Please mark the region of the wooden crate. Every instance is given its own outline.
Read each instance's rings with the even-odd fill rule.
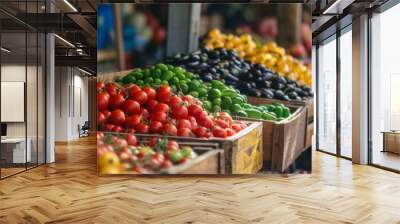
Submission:
[[[231,174],[256,174],[263,166],[263,145],[262,132],[263,130],[261,122],[249,122],[247,127],[238,133],[225,139],[215,138],[204,139],[172,136],[168,136],[168,138],[176,140],[179,142],[198,143],[217,143],[219,148],[224,151],[224,163],[220,166],[224,167],[224,172],[220,173]],[[149,136],[154,136],[163,137],[160,135],[152,135],[146,134]]]
[[[289,107],[293,113],[289,118],[279,122],[270,121],[247,118],[241,118],[246,120],[263,122],[263,150],[264,170],[267,170],[283,172],[292,164],[305,149],[307,120],[306,112],[306,108],[302,107]]]
[[[198,151],[201,149],[206,150],[213,146],[213,149],[218,149],[220,154],[216,155],[213,153],[204,154],[204,158],[200,158],[194,162],[191,166],[178,168],[173,172],[188,174],[188,172],[202,174],[255,174],[263,167],[262,124],[261,122],[249,122],[249,126],[238,133],[226,139],[214,138],[204,139],[174,136],[167,136],[167,138],[176,141],[182,145],[187,145],[192,147]],[[151,134],[135,134],[140,142],[146,143],[151,137],[157,137],[162,138],[166,136]],[[202,170],[209,173],[202,173],[194,169]],[[216,161],[220,161],[218,165],[216,165]],[[218,170],[218,172],[211,171],[213,170]]]
[[[307,111],[307,115],[308,123],[313,123],[314,119],[314,98],[310,99],[306,101],[286,101],[271,99],[255,97],[250,97],[250,96],[246,98],[248,98],[248,102],[251,104],[257,105],[264,104],[276,103],[280,103],[286,106],[293,107],[305,107]]]
[[[180,146],[189,146],[195,151],[198,156],[184,164],[180,165],[176,165],[167,170],[163,171],[161,174],[225,174],[224,159],[224,151],[218,147],[220,147],[219,143],[212,142],[200,141],[196,140],[196,141],[173,137],[168,137],[169,140],[174,140],[178,142]],[[152,137],[156,137],[163,138],[163,136],[147,134],[134,134],[137,138],[139,144],[147,145],[149,141]],[[104,134],[110,134],[119,136],[123,136],[125,133],[110,133],[108,132]],[[132,171],[133,172],[124,172],[119,174],[138,174]],[[101,174],[102,176],[108,174]]]

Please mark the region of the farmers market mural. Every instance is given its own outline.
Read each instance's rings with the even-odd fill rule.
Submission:
[[[188,51],[166,55],[167,50],[176,45],[175,40],[168,39],[169,15],[186,7],[173,7],[169,4],[133,4],[100,4],[98,33],[105,38],[117,38],[107,43],[98,44],[99,65],[97,89],[97,148],[98,170],[100,175],[123,174],[254,174],[311,172],[311,140],[313,132],[313,96],[310,66],[306,58],[293,55],[269,35],[261,35],[250,28],[266,21],[246,15],[252,10],[262,6],[268,13],[265,18],[278,20],[272,9],[280,6],[264,4],[243,8],[244,16],[234,16],[215,10],[214,4],[201,4],[199,18],[187,19],[199,19],[208,30],[205,34],[193,37],[181,33],[197,43]],[[297,4],[304,16],[294,31],[303,32],[309,13],[308,6]],[[218,14],[225,21],[239,19],[238,23],[213,23],[208,19]],[[124,19],[121,27],[111,20],[119,12]],[[226,8],[240,14],[237,4],[224,4]],[[300,37],[295,45],[303,43],[304,34],[292,33]],[[132,49],[114,47],[116,41],[121,41],[120,46],[131,46]],[[292,20],[298,17],[288,14],[287,18],[278,17],[281,20]],[[157,54],[150,53],[149,49],[159,49]],[[143,42],[139,41],[144,35],[147,39]],[[113,51],[117,56],[113,57],[101,55],[112,55]],[[165,30],[165,34],[161,35],[159,29]],[[200,29],[200,25],[189,29]],[[138,46],[132,47],[136,42]]]

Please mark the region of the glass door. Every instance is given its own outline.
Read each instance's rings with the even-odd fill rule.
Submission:
[[[336,88],[337,74],[337,63],[336,65],[337,58],[336,35],[335,35],[318,46],[318,65],[317,72],[318,78],[317,115],[318,115],[317,122],[318,127],[317,128],[317,149],[323,151],[333,154],[336,154],[337,150],[337,139],[336,106],[337,86]]]
[[[398,171],[400,171],[400,102],[399,98],[400,94],[400,69],[399,58],[400,46],[398,42],[400,38],[400,33],[393,27],[397,27],[400,20],[400,3],[381,13],[373,15],[371,19],[371,66],[370,89],[371,93],[370,98],[370,139],[372,143],[370,151],[370,162],[374,165]]]

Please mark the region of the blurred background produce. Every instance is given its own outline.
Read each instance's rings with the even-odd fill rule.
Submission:
[[[284,49],[286,59],[279,64],[288,63],[297,64],[295,57],[308,66],[297,66],[296,70],[310,69],[311,47],[311,14],[308,4],[227,4],[197,3],[190,6],[182,4],[102,4],[98,11],[98,67],[99,72],[109,72],[153,65],[167,56],[171,56],[177,53],[188,53],[197,49],[210,30],[218,29],[223,33],[228,33],[234,35],[249,34],[257,45],[273,41]],[[297,76],[290,73],[285,69],[294,65],[279,65],[283,74],[293,79]],[[179,15],[180,21],[173,20],[174,15]],[[188,42],[182,40],[181,36],[187,36]],[[182,49],[172,49],[177,45]],[[311,80],[304,80],[305,85]],[[121,15],[116,18],[116,14]]]
[[[165,57],[165,49],[167,13],[168,11],[166,5],[152,4],[100,4],[98,8],[98,36],[97,40],[98,54],[98,66],[100,71],[110,71],[117,70],[121,64],[127,69],[155,63]],[[118,48],[122,49],[121,55],[118,54]]]

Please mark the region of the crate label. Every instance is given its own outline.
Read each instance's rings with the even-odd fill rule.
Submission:
[[[262,166],[262,154],[261,149],[262,151],[261,141],[262,137],[261,126],[258,127],[246,135],[239,139],[238,139],[236,151],[233,166],[233,174],[249,174],[256,173]]]

